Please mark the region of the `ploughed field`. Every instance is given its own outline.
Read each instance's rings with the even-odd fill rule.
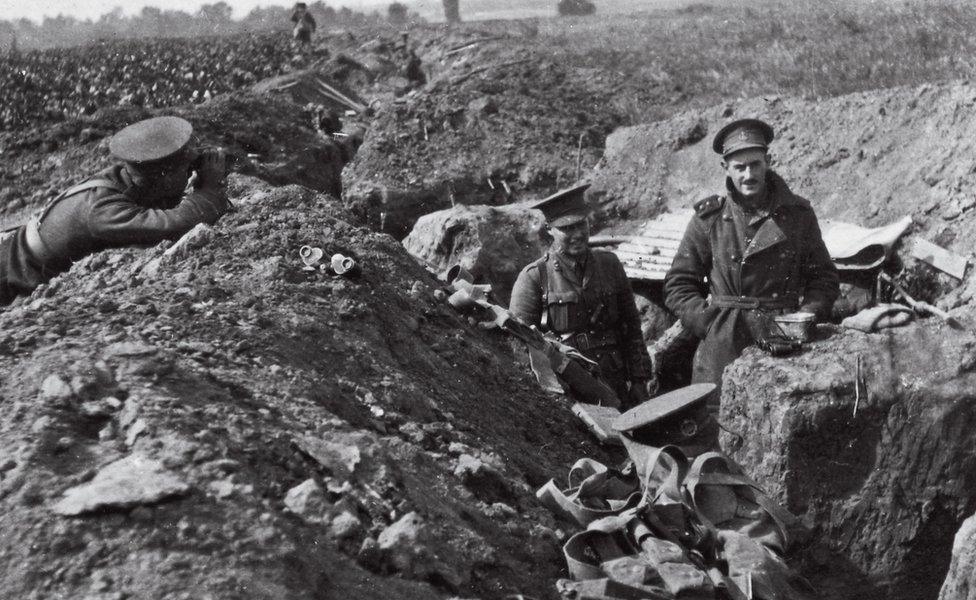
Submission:
[[[928,237],[969,255],[976,190],[969,173],[973,89],[962,78],[971,76],[976,14],[962,4],[760,4],[714,7],[705,4],[625,16],[411,26],[408,30],[429,82],[412,90],[390,51],[400,28],[324,32],[316,38],[316,66],[370,104],[365,144],[342,173],[343,197],[332,196],[342,164],[301,105],[248,92],[251,81],[312,65],[292,55],[287,39],[243,36],[219,40],[228,51],[204,74],[195,67],[206,44],[179,40],[145,41],[166,54],[175,96],[132,103],[144,48],[131,41],[99,49],[113,73],[126,73],[92,111],[83,83],[85,54],[54,50],[3,61],[5,105],[19,117],[0,134],[0,214],[12,222],[105,162],[107,136],[128,122],[169,111],[190,118],[208,144],[227,145],[252,158],[230,178],[236,209],[187,250],[163,257],[164,247],[103,252],[0,313],[0,589],[16,598],[499,598],[515,593],[553,599],[565,568],[559,545],[573,529],[537,505],[532,491],[585,455],[610,463],[624,457],[598,448],[562,401],[540,392],[501,334],[475,327],[438,300],[437,283],[398,243],[420,215],[459,203],[504,204],[540,197],[580,177],[599,183],[607,226],[624,229],[713,188],[718,174],[704,149],[722,117],[771,114],[785,134],[773,151],[791,162],[782,168],[821,213],[879,225],[910,213]],[[957,425],[971,422],[972,340],[936,324],[921,323],[897,336],[855,339],[843,333],[785,364],[749,352],[731,371],[729,417],[747,437],[735,455],[768,488],[815,522],[818,537],[801,564],[826,597],[935,597],[949,565],[953,532],[973,512],[971,447]],[[362,275],[343,279],[304,269],[297,251],[306,244],[356,257]],[[944,305],[969,327],[973,282],[941,279]],[[847,357],[862,353],[870,389],[855,415]],[[965,598],[967,550],[963,544],[943,599]],[[32,90],[57,88],[69,111],[41,111]],[[863,211],[852,179],[870,185]],[[922,372],[923,357],[940,357],[940,368]],[[750,373],[760,373],[762,395],[749,385]],[[24,64],[41,65],[30,77],[16,75]],[[917,204],[903,190],[926,194]]]

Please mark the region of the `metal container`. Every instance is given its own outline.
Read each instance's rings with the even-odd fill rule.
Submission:
[[[773,317],[774,322],[781,328],[784,334],[788,337],[801,342],[808,342],[815,320],[815,314],[810,312],[795,312]]]

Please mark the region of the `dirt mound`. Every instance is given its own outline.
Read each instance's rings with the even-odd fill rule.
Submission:
[[[836,332],[792,358],[773,358],[751,349],[724,371],[721,419],[728,432],[721,443],[748,472],[813,527],[817,543],[811,548],[806,574],[826,587],[827,598],[935,599],[949,566],[953,535],[976,507],[976,447],[971,431],[976,422],[976,405],[973,400],[976,338],[972,335],[972,318],[960,315],[968,329],[960,332],[930,321],[878,334]]]
[[[633,82],[620,73],[593,68],[572,67],[555,60],[542,41],[503,33],[469,30],[442,37],[422,48],[422,58],[432,73],[430,84],[378,109],[373,134],[366,140],[357,159],[345,173],[346,200],[375,227],[402,238],[419,216],[460,203],[493,205],[540,196],[573,182],[602,156],[605,137],[616,127],[629,121],[626,109],[617,100]]]
[[[17,224],[45,202],[76,182],[111,164],[112,160],[108,153],[108,140],[114,132],[136,121],[163,114],[180,116],[190,121],[201,146],[223,146],[233,158],[235,171],[256,176],[276,184],[291,182],[336,195],[341,192],[341,169],[348,158],[340,147],[330,139],[316,134],[311,118],[302,108],[285,97],[242,93],[221,96],[201,105],[151,110],[135,107],[103,109],[90,118],[72,120],[51,128],[18,133],[3,138],[3,160],[0,164],[0,178],[16,182],[0,191],[0,224]]]
[[[535,504],[531,491],[582,453],[600,455],[566,409],[541,394],[531,378],[520,374],[505,340],[472,327],[433,297],[434,282],[392,238],[347,224],[333,199],[296,186],[272,188],[256,179],[235,176],[231,189],[238,211],[219,220],[206,246],[168,259],[161,248],[104,252],[91,257],[0,315],[0,445],[4,458],[0,480],[0,528],[13,534],[0,537],[0,584],[12,598],[83,597],[87,592],[145,598],[219,597],[276,598],[431,598],[455,593],[487,597],[520,591],[547,598],[562,567],[555,523]],[[297,250],[306,243],[355,257],[363,273],[353,280],[302,269]],[[146,474],[139,482],[125,481],[123,465],[139,464]],[[154,259],[162,259],[155,277],[144,269]]]

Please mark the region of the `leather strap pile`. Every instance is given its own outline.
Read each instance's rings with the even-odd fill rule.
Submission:
[[[712,451],[690,461],[676,446],[650,447],[623,436],[630,460],[622,470],[609,468],[593,459],[580,459],[569,472],[569,486],[562,490],[551,480],[536,493],[541,502],[557,515],[585,528],[568,539],[563,550],[571,580],[560,580],[556,585],[564,597],[599,599],[731,599],[800,600],[811,596],[810,585],[786,565],[781,556],[789,547],[798,528],[797,519],[773,500],[726,456]]]

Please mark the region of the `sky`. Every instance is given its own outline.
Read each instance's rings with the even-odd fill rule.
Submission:
[[[144,1],[122,0],[0,0],[0,20],[13,20],[25,17],[39,22],[46,16],[69,15],[81,19],[95,19],[119,6],[125,14],[136,14],[145,6],[155,6],[164,10],[182,10],[193,14],[204,4],[214,4],[219,0],[152,0]],[[234,18],[241,18],[256,6],[267,5],[292,6],[295,0],[223,0],[234,9]],[[392,0],[330,0],[325,3],[334,7],[346,6],[352,9],[364,9],[385,8]]]

